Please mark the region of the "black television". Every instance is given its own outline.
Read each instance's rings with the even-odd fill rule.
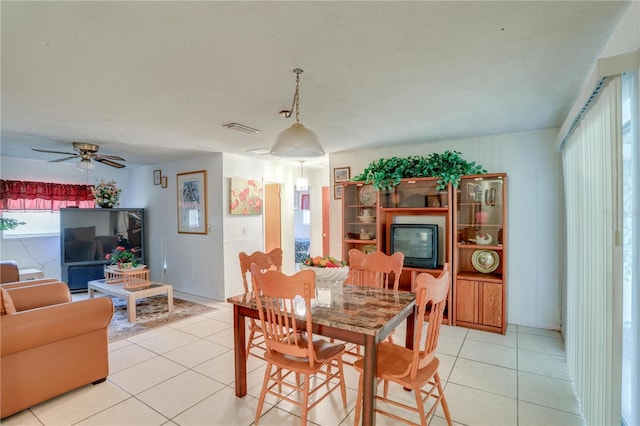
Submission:
[[[391,254],[398,252],[404,253],[404,266],[416,268],[433,269],[437,268],[438,262],[438,224],[392,224],[391,229],[390,248]]]
[[[104,278],[103,267],[109,262],[106,258],[116,247],[121,246],[127,249],[134,249],[136,258],[139,263],[144,263],[145,252],[144,247],[144,208],[114,208],[110,209],[102,208],[91,209],[77,208],[62,208],[60,212],[60,256],[62,281],[66,281],[72,291],[86,289],[88,281],[95,279]]]

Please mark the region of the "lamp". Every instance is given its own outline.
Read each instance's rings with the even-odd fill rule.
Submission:
[[[296,183],[295,184],[296,190],[300,191],[304,191],[308,190],[308,179],[304,177],[303,176],[303,166],[304,160],[300,160],[301,168],[301,170],[300,177],[296,179]]]
[[[84,171],[93,170],[95,166],[94,165],[89,158],[82,158],[81,161],[76,164],[76,168],[80,171]]]
[[[325,152],[319,142],[316,134],[301,124],[299,120],[300,114],[299,107],[300,75],[304,70],[297,68],[292,71],[296,74],[296,87],[291,110],[284,110],[279,113],[287,118],[291,117],[294,107],[296,112],[296,122],[289,128],[284,130],[277,136],[276,141],[271,150],[271,154],[275,156],[301,158],[323,156]]]

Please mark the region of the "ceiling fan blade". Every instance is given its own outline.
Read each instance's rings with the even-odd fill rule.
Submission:
[[[31,149],[38,152],[51,153],[59,154],[74,155],[79,155],[75,153],[74,153],[59,151],[48,150],[33,148]]]
[[[77,153],[76,155],[68,156],[70,157],[65,157],[58,159],[50,160],[46,162],[52,162],[52,163],[65,161],[71,159],[77,158],[79,156]]]
[[[95,160],[103,164],[104,164],[117,168],[123,168],[127,166],[115,162],[105,158],[97,158],[96,156]]]
[[[103,159],[115,160],[122,161],[126,161],[125,159],[118,156],[111,155],[93,154],[93,156],[96,160]]]

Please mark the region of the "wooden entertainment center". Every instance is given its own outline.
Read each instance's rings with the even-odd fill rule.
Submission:
[[[353,248],[368,252],[378,250],[390,254],[392,245],[390,240],[392,224],[438,224],[438,266],[433,269],[404,267],[399,288],[414,291],[417,273],[426,272],[438,276],[444,263],[449,263],[452,274],[444,323],[506,334],[507,208],[506,173],[464,176],[455,190],[450,185],[444,190],[437,190],[437,178],[417,178],[403,179],[397,186],[385,191],[374,191],[373,186],[362,182],[343,182],[343,259],[348,260],[348,251]]]

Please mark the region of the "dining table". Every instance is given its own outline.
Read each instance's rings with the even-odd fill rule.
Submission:
[[[313,333],[319,335],[364,346],[362,421],[362,425],[375,425],[376,369],[379,343],[404,321],[406,321],[406,332],[405,347],[413,348],[413,342],[415,311],[415,296],[413,292],[346,285],[341,285],[331,289],[332,294],[329,303],[312,303]],[[227,299],[233,306],[234,330],[235,390],[236,397],[244,397],[247,392],[246,349],[246,330],[245,317],[259,319],[254,292],[247,292]]]

